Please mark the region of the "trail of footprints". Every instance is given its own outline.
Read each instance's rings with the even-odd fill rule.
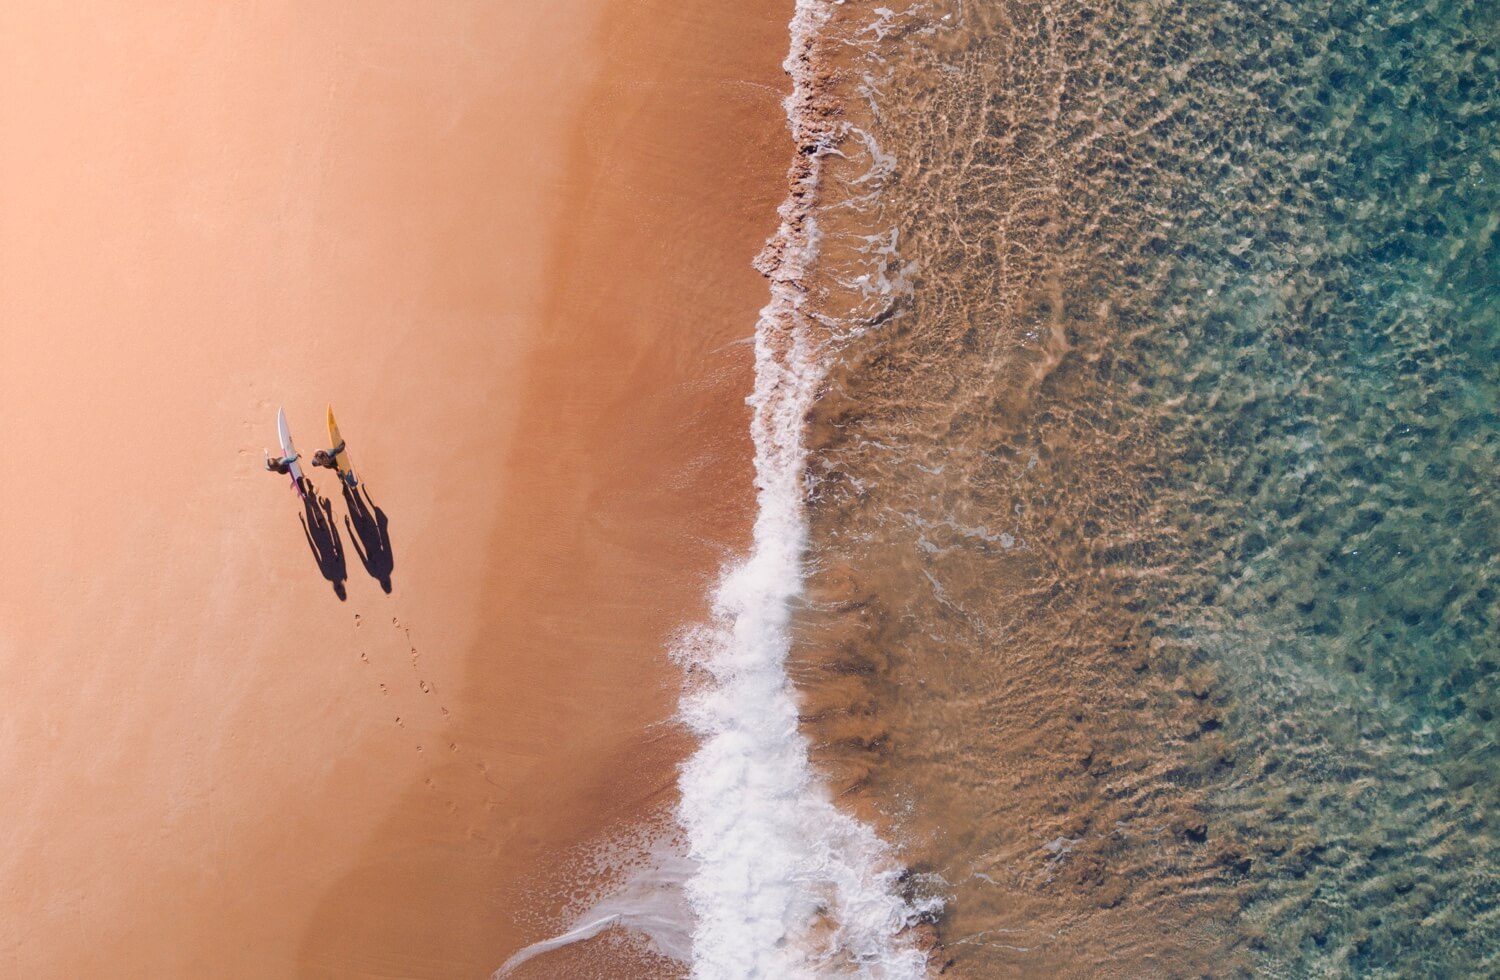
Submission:
[[[398,617],[392,617],[391,625],[404,641],[407,648],[409,666],[418,690],[423,696],[433,694],[435,686],[420,675],[420,653],[411,638],[411,629],[402,625]],[[452,712],[445,706],[439,705],[437,709],[443,725],[452,722]],[[473,768],[490,783],[487,774],[488,766],[484,761],[476,761]],[[391,686],[385,682],[376,682],[381,697],[392,696]],[[448,752],[455,755],[461,750],[457,742],[450,739],[443,741]],[[362,664],[369,665],[373,662],[367,650],[360,649],[358,655]],[[406,730],[406,716],[394,715],[394,724],[401,729]],[[363,627],[362,614],[354,613],[354,625],[357,631]],[[430,776],[423,780],[428,789],[437,789],[436,781]],[[458,807],[456,802],[450,800],[447,805],[449,812],[456,812]],[[423,744],[414,744],[415,752],[425,754],[426,750]]]
[[[401,634],[408,649],[409,661],[418,690],[425,695],[434,692],[434,685],[419,675],[420,654],[417,648],[412,642],[410,628],[402,626],[398,617],[392,617],[392,627]],[[377,686],[382,696],[390,696],[391,690],[387,683],[381,681]],[[361,648],[358,654],[361,662],[367,665],[372,662],[367,651]],[[439,706],[439,711],[445,723],[451,719],[451,712],[445,707]],[[363,626],[362,614],[354,613],[354,625],[357,630]],[[401,717],[397,716],[394,722],[400,727],[405,727]]]

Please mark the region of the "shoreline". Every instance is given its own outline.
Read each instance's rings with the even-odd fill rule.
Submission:
[[[777,231],[755,262],[770,283],[770,298],[756,325],[754,390],[751,398],[757,508],[751,546],[745,556],[726,566],[714,590],[712,614],[684,645],[683,656],[703,678],[683,699],[682,717],[700,740],[683,769],[679,819],[696,868],[685,884],[695,918],[694,973],[714,977],[816,975],[829,965],[854,963],[894,979],[927,976],[929,935],[923,924],[941,908],[941,900],[913,893],[896,849],[836,799],[810,755],[814,747],[803,732],[807,711],[792,653],[799,640],[794,619],[807,600],[806,578],[822,557],[808,550],[809,475],[807,426],[838,350],[818,302],[823,238],[817,220],[825,192],[826,161],[844,157],[838,148],[850,131],[829,96],[819,57],[835,7],[813,0],[798,0],[790,31],[790,50],[784,62],[794,93],[784,102],[794,153]]]

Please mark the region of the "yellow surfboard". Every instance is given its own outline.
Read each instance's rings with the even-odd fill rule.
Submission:
[[[329,452],[336,452],[335,460],[340,476],[350,488],[357,487],[358,482],[349,459],[347,448],[343,446],[343,442],[330,404],[327,409],[327,424],[332,448]]]

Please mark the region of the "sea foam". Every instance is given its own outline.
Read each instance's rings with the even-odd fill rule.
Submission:
[[[926,974],[926,956],[908,930],[934,903],[911,902],[900,895],[901,864],[871,828],[837,808],[809,762],[807,741],[799,729],[796,693],[786,671],[792,606],[801,594],[806,541],[804,424],[825,369],[802,309],[804,274],[817,255],[817,226],[811,211],[825,154],[834,153],[838,134],[814,108],[810,56],[816,33],[828,15],[823,0],[799,0],[792,24],[792,49],[784,64],[795,85],[786,103],[791,132],[801,152],[790,194],[780,209],[781,225],[757,262],[771,283],[771,297],[757,324],[752,428],[758,509],[749,556],[726,569],[714,592],[711,621],[686,635],[675,653],[701,680],[684,695],[680,716],[702,742],[681,771],[678,816],[695,869],[686,886],[695,921],[692,961],[695,978],[854,976],[915,979]]]

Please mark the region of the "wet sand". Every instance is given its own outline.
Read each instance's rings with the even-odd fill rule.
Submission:
[[[21,44],[2,70],[0,116],[18,139],[0,151],[1,426],[13,459],[42,461],[0,477],[0,674],[12,692],[0,786],[8,806],[0,971],[19,976],[478,976],[547,931],[567,896],[569,855],[668,802],[685,741],[669,723],[678,681],[663,652],[669,632],[696,615],[722,556],[745,541],[752,502],[744,394],[750,386],[749,336],[766,287],[748,264],[774,225],[788,152],[779,102],[788,10],[594,0],[590,3],[229,9],[9,6],[0,22]],[[333,477],[308,469],[330,506],[348,576],[342,601],[311,555],[287,480],[260,471],[283,404],[304,457],[325,443],[323,403],[332,401],[371,500],[388,519],[391,593],[364,570]]]

